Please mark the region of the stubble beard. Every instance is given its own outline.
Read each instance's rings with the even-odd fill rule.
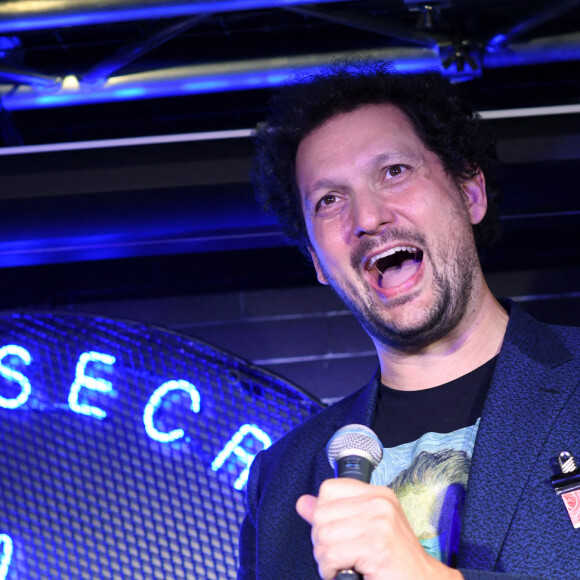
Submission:
[[[413,294],[393,300],[384,305],[379,304],[371,297],[374,290],[364,282],[359,286],[347,282],[343,288],[327,272],[323,272],[334,291],[343,301],[364,329],[372,338],[385,347],[408,351],[416,351],[436,342],[448,335],[458,326],[467,312],[471,299],[479,263],[472,236],[470,244],[464,237],[455,247],[455,252],[441,250],[436,261],[426,248],[423,259],[429,259],[433,272],[432,298],[429,305],[423,308],[423,314],[412,318],[408,323],[398,323],[387,315],[389,309],[403,306],[407,303],[412,303],[407,307],[412,309]],[[417,235],[413,235],[406,232],[394,232],[401,239],[418,239]],[[443,265],[447,264],[451,267],[445,272],[436,267],[436,263]],[[447,239],[438,248],[453,248]],[[353,256],[352,263],[356,262],[359,256]]]

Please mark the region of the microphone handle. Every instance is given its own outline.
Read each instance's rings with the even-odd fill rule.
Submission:
[[[335,473],[336,477],[345,477],[358,480],[366,483],[370,482],[373,465],[368,459],[356,455],[352,455],[341,458],[335,463]],[[335,580],[362,580],[362,576],[354,570],[341,570],[336,575]]]
[[[335,464],[335,477],[339,478],[343,478],[355,479],[364,483],[370,483],[371,479],[371,475],[374,468],[373,464],[365,456],[352,455],[344,456],[337,460]]]

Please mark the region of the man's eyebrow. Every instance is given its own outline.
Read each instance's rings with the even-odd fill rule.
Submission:
[[[315,194],[319,191],[322,190],[337,189],[341,187],[338,182],[332,179],[324,177],[317,180],[305,191],[305,199]]]
[[[375,156],[371,161],[371,166],[378,165],[399,163],[403,161],[416,161],[421,158],[420,154],[411,149],[403,148],[403,149],[391,151],[386,153],[381,153]]]
[[[408,162],[417,162],[421,155],[411,149],[403,148],[401,149],[378,154],[371,159],[369,163],[369,167],[375,167],[387,164],[392,164]],[[339,189],[343,187],[339,182],[331,178],[323,177],[314,182],[308,189],[304,191],[305,200],[322,190],[328,190]]]

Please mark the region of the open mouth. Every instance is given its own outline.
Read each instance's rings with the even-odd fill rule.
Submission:
[[[367,267],[369,271],[374,268],[378,273],[378,286],[384,288],[393,288],[402,284],[416,274],[420,267],[423,257],[423,251],[413,246],[398,246],[376,255],[369,262]]]

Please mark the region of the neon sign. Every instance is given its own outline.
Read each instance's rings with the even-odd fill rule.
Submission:
[[[13,543],[11,538],[6,534],[0,534],[0,580],[5,580],[9,569],[12,556],[13,548]]]
[[[253,460],[255,455],[248,453],[240,444],[245,437],[250,434],[263,444],[263,449],[268,448],[272,442],[269,436],[259,428],[254,425],[245,424],[238,430],[211,464],[212,470],[217,471],[221,468],[229,457],[234,454],[245,464],[245,468],[237,479],[234,484],[235,489],[240,490],[245,486],[249,473],[249,469]]]
[[[100,408],[84,403],[79,403],[79,397],[82,387],[104,393],[109,393],[113,390],[113,386],[111,382],[100,378],[95,378],[84,374],[89,361],[111,366],[116,362],[115,356],[97,352],[85,352],[80,355],[75,372],[75,379],[72,384],[68,398],[68,402],[71,409],[75,412],[102,419],[106,418],[106,412]]]
[[[205,343],[162,329],[96,317],[40,313],[0,315],[0,370],[0,447],[4,451],[0,480],[0,580],[34,577],[66,578],[153,577],[235,578],[238,530],[244,511],[244,490],[250,466],[257,453],[320,409],[319,403],[280,378]]]
[[[143,420],[147,434],[154,440],[166,443],[181,439],[185,434],[182,428],[175,429],[170,432],[160,432],[154,425],[153,417],[155,412],[161,405],[165,396],[169,393],[176,390],[181,390],[189,394],[191,401],[191,410],[195,413],[200,413],[201,398],[199,393],[195,386],[184,380],[173,380],[165,383],[158,388],[151,396],[145,408]]]
[[[18,357],[25,365],[29,365],[32,359],[30,353],[25,349],[16,345],[6,345],[0,349],[0,375],[10,381],[16,382],[20,387],[20,392],[16,397],[10,398],[5,398],[0,393],[0,406],[9,409],[15,409],[26,403],[31,392],[31,385],[27,378],[21,373],[3,364],[4,359],[10,355],[13,357]]]
[[[112,381],[87,375],[87,366],[91,363],[102,369],[114,365],[117,359],[113,355],[92,351],[80,354],[75,370],[75,377],[68,396],[68,404],[71,411],[101,420],[106,418],[107,414],[102,408],[80,402],[82,389],[91,390],[105,394],[115,394]],[[191,409],[193,413],[200,413],[201,397],[197,388],[186,380],[170,380],[158,387],[148,400],[143,413],[143,421],[147,435],[156,441],[163,443],[170,443],[184,437],[186,433],[180,427],[169,432],[160,431],[154,425],[154,415],[168,394],[174,391],[182,391],[188,394],[191,399]],[[270,436],[257,426],[246,424],[239,428],[211,464],[212,471],[218,471],[233,452],[244,465],[244,469],[234,483],[235,490],[242,490],[247,480],[250,465],[255,455],[246,452],[240,445],[245,436],[250,435],[262,443],[264,449],[270,446],[272,442]],[[32,391],[30,382],[25,375],[12,368],[4,359],[18,357],[25,365],[31,365],[32,358],[28,350],[18,345],[8,345],[0,348],[0,373],[5,379],[18,383],[21,389],[20,394],[14,398],[7,398],[0,395],[0,406],[9,409],[17,409],[26,403]],[[107,368],[106,372],[111,373],[111,369]]]

